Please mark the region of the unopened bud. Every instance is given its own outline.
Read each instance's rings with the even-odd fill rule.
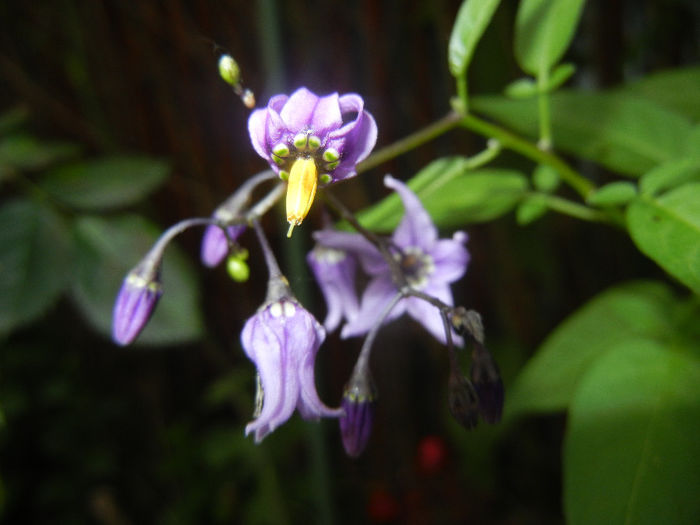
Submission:
[[[227,270],[232,279],[237,282],[246,282],[250,275],[250,269],[247,263],[246,264],[247,250],[246,252],[233,254],[227,258]]]
[[[147,257],[136,267],[128,273],[124,280],[116,300],[113,312],[112,335],[114,341],[120,345],[125,346],[133,342],[144,328],[149,320],[162,293],[162,289],[159,277],[160,271],[160,260],[152,260]]]
[[[225,82],[234,87],[238,85],[240,81],[240,68],[235,60],[229,54],[224,54],[219,58],[218,67],[220,76]]]
[[[376,401],[376,394],[369,370],[355,371],[345,390],[341,404],[346,414],[340,417],[339,422],[344,449],[349,456],[355,458],[359,456],[365,449],[372,431]]]
[[[470,381],[464,377],[461,373],[454,372],[449,375],[448,390],[448,404],[450,412],[455,419],[463,426],[468,429],[472,429],[477,425],[479,412],[479,405],[477,395]]]
[[[484,332],[483,325],[480,314],[474,310],[468,310],[461,306],[460,306],[453,309],[450,316],[451,323],[456,332],[461,335],[468,334],[475,340],[480,343],[483,343],[484,339]]]

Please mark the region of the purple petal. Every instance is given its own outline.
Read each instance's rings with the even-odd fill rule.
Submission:
[[[330,132],[339,128],[342,124],[341,112],[337,92],[320,98],[314,110],[312,118],[308,125],[313,133],[320,137],[327,135]]]
[[[436,282],[449,283],[461,278],[465,274],[470,257],[468,252],[464,246],[464,242],[466,242],[466,235],[461,232],[457,232],[452,239],[441,239],[436,242],[430,252],[435,268],[432,279]]]
[[[356,256],[359,260],[364,270],[371,275],[375,275],[387,271],[388,266],[376,247],[364,237],[359,234],[329,230],[321,230],[313,234],[315,240],[320,244],[326,247],[341,250]]]
[[[267,139],[267,133],[268,109],[258,109],[251,114],[248,121],[248,128],[251,141],[256,152],[262,157],[269,160],[270,154],[270,150]]]
[[[405,300],[407,313],[423,326],[429,332],[442,343],[446,345],[446,336],[443,321],[439,311],[436,307],[421,299],[414,297],[410,297]],[[431,285],[430,287],[426,287],[423,291],[449,305],[453,304],[452,294],[448,285]],[[455,345],[460,346],[463,339],[452,330],[452,338]]]
[[[366,333],[376,324],[379,317],[398,292],[391,279],[390,275],[386,274],[374,278],[368,285],[364,292],[359,311],[356,317],[348,322],[343,328],[341,332],[341,337],[345,338],[362,335]],[[405,310],[405,300],[400,300],[385,319],[384,324],[400,316]]]
[[[373,424],[376,401],[366,400],[351,399],[344,395],[342,402],[342,407],[346,414],[340,418],[339,423],[344,449],[349,456],[355,458],[359,456],[365,449],[371,434]]]
[[[328,331],[334,331],[338,326],[343,318],[350,319],[354,318],[359,310],[359,306],[355,286],[355,276],[356,264],[354,259],[343,251],[326,248],[318,244],[307,256],[307,261],[318,283],[326,302],[328,310],[324,325]]]
[[[310,125],[315,110],[320,98],[307,89],[303,87],[296,90],[288,99],[281,110],[280,115],[287,127],[294,132],[302,131]]]
[[[357,112],[356,119],[330,134],[328,147],[332,147],[341,152],[341,162],[332,174],[334,181],[342,180],[355,175],[355,165],[367,157],[376,144],[377,134],[377,125],[372,115],[363,110],[364,104],[362,98],[355,94],[347,94],[340,97],[339,101],[342,113]]]
[[[384,179],[384,184],[398,193],[403,202],[405,213],[401,222],[395,230],[392,238],[397,245],[403,247],[409,247],[414,246],[422,248],[424,252],[430,253],[437,238],[437,231],[429,215],[416,195],[402,182],[388,175]]]

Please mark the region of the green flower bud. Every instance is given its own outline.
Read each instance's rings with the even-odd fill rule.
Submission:
[[[227,262],[227,270],[232,279],[237,282],[246,282],[248,279],[250,274],[250,270],[248,265],[243,258],[239,254],[235,254],[228,257]]]
[[[240,69],[237,63],[230,55],[226,54],[221,56],[218,63],[218,67],[220,76],[225,82],[232,86],[236,86],[240,81]]]

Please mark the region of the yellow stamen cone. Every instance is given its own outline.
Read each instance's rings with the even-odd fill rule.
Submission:
[[[291,237],[292,231],[295,226],[300,225],[308,213],[315,197],[318,179],[316,166],[314,160],[309,158],[299,158],[293,164],[289,175],[286,201],[287,219],[290,225],[287,236]]]

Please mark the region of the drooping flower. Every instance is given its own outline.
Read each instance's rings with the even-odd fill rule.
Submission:
[[[401,266],[409,285],[450,305],[454,302],[449,284],[460,278],[465,273],[469,260],[469,255],[465,247],[467,236],[465,232],[456,232],[451,239],[439,239],[437,229],[419,199],[405,184],[387,175],[384,180],[386,186],[396,191],[402,199],[406,214],[392,235],[391,244],[395,251],[394,255]],[[327,247],[342,250],[357,256],[365,272],[372,278],[362,296],[358,313],[346,323],[341,332],[342,337],[358,336],[368,332],[376,322],[378,313],[383,311],[397,294],[389,266],[374,245],[358,234],[323,230],[315,233],[316,242]],[[407,313],[421,324],[442,343],[447,341],[441,316],[436,308],[423,300],[415,297],[405,297],[400,300],[386,318],[387,322]],[[459,341],[457,334],[452,336]]]
[[[220,227],[215,225],[210,225],[206,227],[202,240],[201,251],[201,259],[204,264],[209,267],[217,267],[229,252],[229,241]],[[226,226],[229,238],[234,241],[242,234],[245,229],[245,225],[242,224],[238,225]]]
[[[329,248],[317,244],[307,256],[307,261],[318,283],[326,302],[328,312],[323,326],[330,332],[336,329],[344,318],[348,320],[353,319],[357,314],[359,307],[355,286],[356,261],[352,256],[341,250]]]
[[[147,257],[141,263],[128,273],[123,282],[115,303],[113,311],[112,334],[113,340],[120,345],[125,346],[133,342],[143,329],[149,320],[162,294],[162,288],[159,275],[160,271],[159,261],[153,261]]]
[[[255,442],[260,442],[266,435],[285,422],[296,408],[304,419],[317,419],[321,417],[336,417],[342,415],[342,409],[330,409],[319,398],[315,385],[314,362],[319,347],[325,338],[325,331],[315,318],[289,294],[265,303],[258,312],[246,322],[241,335],[241,339],[245,354],[256,364],[262,385],[263,399],[262,409],[256,419],[246,426],[246,435],[254,432]]]
[[[373,118],[364,108],[364,101],[359,95],[353,94],[318,96],[305,88],[300,88],[291,95],[276,95],[270,99],[266,108],[254,111],[249,118],[248,126],[252,144],[259,155],[264,158],[283,180],[289,180],[287,196],[287,219],[290,224],[289,235],[295,225],[301,224],[312,204],[318,184],[325,185],[354,176],[356,164],[368,156],[376,141],[377,127]]]

